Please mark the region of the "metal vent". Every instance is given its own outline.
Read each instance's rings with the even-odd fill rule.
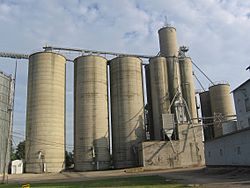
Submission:
[[[172,129],[174,128],[174,115],[172,114],[162,114],[163,128],[164,129],[169,129],[167,130]]]

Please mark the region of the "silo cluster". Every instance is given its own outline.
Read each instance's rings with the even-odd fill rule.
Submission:
[[[142,64],[140,59],[135,57],[117,57],[109,61],[103,57],[95,55],[84,55],[77,57],[74,61],[74,162],[76,171],[88,171],[109,169],[111,166],[109,127],[111,127],[112,133],[112,160],[115,168],[122,168],[138,166],[139,162],[138,149],[138,144],[143,141],[145,136],[144,123],[144,101],[142,79]],[[59,172],[63,170],[65,165],[65,64],[66,60],[62,55],[52,52],[46,51],[30,55],[29,60],[26,132],[26,154],[25,158],[26,162],[26,172],[38,173],[49,172]],[[109,100],[111,105],[111,112],[109,115]],[[109,116],[111,116],[111,126],[109,126]],[[110,85],[108,82],[108,75],[110,75]],[[110,98],[107,96],[110,88]]]
[[[228,121],[233,119],[234,112],[232,100],[230,93],[230,86],[229,84],[221,83],[223,84],[219,84],[213,85],[209,87],[209,91],[206,91],[200,94],[201,103],[202,115],[204,118],[203,122],[205,126],[204,130],[205,140],[207,140],[211,139],[215,137],[218,137],[223,135],[222,126],[222,122]]]
[[[192,72],[192,63],[190,58],[183,55],[179,55],[175,28],[170,26],[165,26],[158,31],[160,48],[160,55],[150,59],[149,64],[148,71],[146,71],[147,84],[150,88],[147,93],[148,98],[147,99],[150,109],[152,109],[152,120],[149,120],[154,128],[150,133],[155,140],[165,140],[165,132],[172,128],[177,134],[178,130],[178,124],[188,122],[197,123],[197,107],[195,97],[195,89]],[[175,124],[169,127],[169,122],[173,117]],[[178,136],[174,138],[178,139]]]
[[[191,58],[186,56],[178,50],[175,27],[167,26],[159,29],[160,52],[158,56],[151,57],[148,64],[144,66],[141,59],[135,56],[121,55],[109,60],[99,55],[82,55],[74,59],[74,167],[76,171],[84,171],[103,170],[111,168],[122,168],[135,167],[139,165],[139,145],[146,140],[154,140],[158,141],[172,139],[178,140],[178,125],[183,124],[198,124],[198,118]],[[58,172],[64,169],[65,163],[65,69],[66,58],[59,54],[48,50],[30,55],[29,60],[28,87],[27,112],[26,135],[26,172]],[[212,116],[216,113],[226,115],[232,115],[228,85],[210,86],[209,92],[200,93],[203,116]],[[209,131],[217,135],[221,130],[214,129]],[[144,74],[145,73],[146,84],[144,85]],[[145,88],[147,95],[143,92]]]
[[[83,55],[75,58],[74,63],[74,159],[76,171],[85,171],[109,169],[112,165],[116,168],[124,168],[138,166],[139,160],[138,145],[145,140],[147,130],[151,140],[165,140],[163,121],[165,116],[174,117],[177,122],[187,114],[181,114],[178,105],[186,101],[187,111],[192,115],[190,119],[197,118],[191,60],[185,57],[181,59],[178,55],[176,35],[176,29],[172,27],[164,27],[159,30],[160,56],[149,58],[149,64],[145,67],[146,75],[147,99],[148,103],[145,115],[143,84],[143,71],[142,60],[133,56],[119,56],[109,60],[97,55]],[[58,172],[64,169],[65,162],[64,157],[65,147],[65,59],[62,55],[52,52],[47,51],[33,54],[29,58],[27,114],[26,139],[26,172]],[[147,123],[145,123],[145,116],[149,117]],[[110,97],[108,95],[110,89]]]
[[[10,159],[10,152],[11,148],[10,141],[10,137],[9,139],[11,128],[11,109],[12,107],[11,103],[12,97],[12,92],[11,90],[13,81],[11,77],[11,76],[3,74],[5,73],[0,72],[0,174],[6,173],[8,170],[8,166]]]

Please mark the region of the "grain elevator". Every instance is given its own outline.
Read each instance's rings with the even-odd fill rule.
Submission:
[[[149,169],[160,168],[169,168],[184,167],[204,164],[202,126],[198,118],[196,95],[193,74],[192,59],[186,55],[187,47],[178,47],[176,29],[168,25],[159,29],[159,52],[157,56],[152,56],[72,49],[45,47],[45,51],[36,53],[29,56],[27,115],[26,136],[26,171],[38,173],[47,172],[58,172],[64,169],[65,161],[64,157],[65,145],[65,62],[70,60],[59,54],[54,49],[61,50],[82,52],[73,61],[74,67],[74,171],[88,171],[127,168],[142,166]],[[206,102],[207,111],[201,111],[206,116],[218,112],[217,107],[212,101],[225,99],[219,99],[216,86],[211,86],[208,94],[201,102],[202,108]],[[218,109],[225,114],[232,114],[228,110]],[[228,92],[228,88],[220,86],[223,91]],[[106,55],[116,56],[108,59]]]
[[[91,55],[77,57],[74,61],[74,124],[74,153],[75,171],[102,170],[110,168],[110,162],[108,128],[109,123],[108,120],[108,103],[107,68],[107,60],[101,56]]]
[[[109,64],[110,68],[110,80],[111,102],[111,112],[112,134],[113,164],[115,168],[122,168],[133,167],[138,166],[139,163],[138,144],[144,141],[145,134],[144,127],[144,104],[143,97],[142,74],[142,68],[141,59],[134,57],[118,57],[111,60]]]
[[[38,52],[29,56],[28,77],[27,105],[26,124],[26,135],[25,150],[26,172],[32,173],[55,172],[59,172],[64,169],[65,161],[65,66],[66,60],[64,56],[53,52]]]

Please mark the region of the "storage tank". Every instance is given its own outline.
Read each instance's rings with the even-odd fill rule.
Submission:
[[[200,93],[199,94],[200,98],[201,110],[202,115],[203,119],[202,119],[204,134],[205,141],[214,138],[214,134],[213,121],[212,117],[213,115],[211,109],[211,105],[209,91],[205,91]]]
[[[99,170],[108,169],[110,166],[109,139],[108,130],[108,102],[107,79],[107,60],[100,56],[88,55],[77,57],[74,61],[74,72],[75,86],[74,84],[75,91],[74,95],[75,97],[74,104],[75,108],[74,135],[74,154],[75,170],[80,171]]]
[[[152,105],[152,101],[151,86],[150,73],[150,69],[149,64],[148,64],[144,66],[145,68],[146,85],[147,99],[147,104],[145,108],[145,125],[146,131],[149,135],[145,134],[147,135],[147,140],[153,140],[154,138],[154,131],[153,120]]]
[[[26,165],[26,172],[36,173],[49,172],[59,172],[64,169],[65,161],[65,66],[66,60],[62,55],[51,52],[38,52],[29,56],[28,81],[27,104],[26,131],[25,155]]]
[[[166,57],[168,74],[169,89],[170,103],[173,99],[177,92],[181,92],[180,83],[179,67],[178,62],[178,51],[176,33],[176,29],[173,27],[169,26],[165,26],[158,31],[159,36],[160,52],[161,56],[162,56]],[[173,114],[174,112],[174,106],[172,106],[171,110]]]
[[[233,119],[232,115],[236,114],[234,112],[232,100],[230,93],[230,85],[228,84],[219,84],[209,87],[210,98],[211,104],[211,110],[214,117],[214,136],[217,137],[222,135],[222,125],[221,121],[225,121]]]
[[[142,82],[141,59],[134,57],[118,57],[110,60],[110,77],[111,83],[110,87],[111,91],[111,110],[112,132],[112,151],[114,167],[117,168],[121,168],[138,166],[139,162],[138,155],[138,143],[142,142],[145,136],[144,127],[144,115],[143,92]]]
[[[186,102],[192,119],[193,123],[198,123],[197,114],[197,108],[195,96],[195,87],[193,77],[192,63],[191,58],[187,57],[182,57],[180,58],[179,59],[179,63],[181,82],[181,86],[183,98],[184,98]]]
[[[162,27],[158,32],[159,36],[160,50],[161,55],[165,57],[170,57],[174,56],[177,57],[178,55],[177,39],[176,34],[176,30],[175,28],[170,26],[165,26],[167,27]]]
[[[11,76],[6,75],[2,72],[0,72],[0,174],[6,173],[8,170],[8,166],[4,165],[9,164],[10,158],[11,143],[10,140],[8,142],[8,136],[10,133],[11,119],[11,111],[10,109],[12,108],[11,104],[12,94],[11,90],[12,80]]]
[[[149,63],[150,69],[150,74],[152,102],[153,121],[154,127],[154,139],[157,140],[162,140],[163,138],[163,124],[162,115],[167,113],[171,113],[169,112],[170,102],[169,98],[168,81],[167,66],[166,59],[163,57],[154,57],[149,59],[150,65]]]

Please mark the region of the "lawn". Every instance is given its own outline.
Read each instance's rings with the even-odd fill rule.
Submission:
[[[183,185],[172,182],[167,182],[164,177],[156,176],[143,176],[141,177],[134,177],[120,178],[116,178],[101,180],[94,180],[81,182],[63,183],[52,183],[40,184],[32,183],[30,184],[31,188],[89,188],[87,187],[92,188],[94,187],[99,188],[104,187],[102,188],[112,187],[116,187],[129,188],[133,187],[140,188],[182,188],[189,187]],[[0,184],[0,188],[16,188],[20,187],[21,188],[23,186],[16,184]]]

